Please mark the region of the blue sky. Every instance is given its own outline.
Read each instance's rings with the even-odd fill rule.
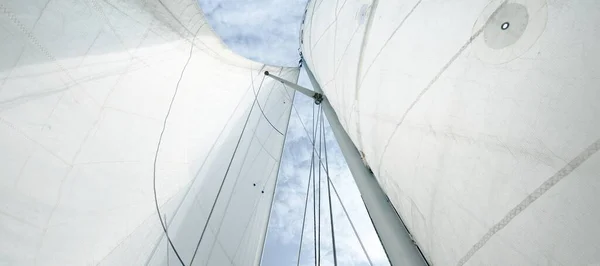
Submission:
[[[299,59],[298,53],[300,24],[308,0],[199,0],[200,4],[213,28],[230,48],[243,56],[263,63],[275,65],[296,66]],[[302,95],[297,95],[295,100],[285,145],[272,214],[267,235],[262,266],[277,266],[296,265],[297,255],[300,242],[303,215],[310,164],[311,146],[302,124],[311,129],[313,104],[312,100]],[[353,180],[332,134],[326,125],[326,137],[331,177],[374,265],[389,265]],[[332,191],[332,202],[334,218],[338,265],[370,265],[338,201]],[[323,216],[321,240],[322,244],[322,265],[333,265],[332,249],[325,190],[325,182],[323,182],[322,207]],[[314,265],[313,217],[311,207],[307,215],[300,265]],[[312,90],[312,88],[303,70],[298,83]],[[307,204],[312,207],[312,200]]]

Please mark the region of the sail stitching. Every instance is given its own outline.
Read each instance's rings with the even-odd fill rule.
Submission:
[[[582,164],[599,150],[600,150],[600,139],[598,139],[562,168],[543,183],[533,192],[525,198],[517,205],[510,210],[502,219],[491,228],[488,231],[480,240],[476,242],[464,256],[458,261],[457,265],[462,266],[498,232],[508,225],[511,221],[558,183],[575,170]]]
[[[484,31],[485,25],[475,32],[440,70],[425,87],[421,91],[406,110],[395,127],[392,133],[386,142],[382,152],[379,159],[379,165],[377,169],[377,173],[381,173],[381,167],[383,164],[383,159],[392,140],[401,124],[403,123],[408,114],[412,109],[437,81],[441,76],[454,62],[479,35]]]

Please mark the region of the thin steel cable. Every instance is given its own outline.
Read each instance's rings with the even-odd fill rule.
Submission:
[[[368,254],[362,241],[362,240],[358,234],[356,229],[339,195],[335,186],[330,178],[328,169],[326,167],[326,174],[328,181],[333,189],[340,204],[353,230],[354,235],[355,235],[358,240],[362,250],[367,258],[368,261],[370,266],[374,266]],[[302,121],[302,119],[299,113],[295,107],[294,108],[295,112],[303,127],[307,137],[310,142],[311,138],[311,137],[306,127]],[[321,167],[325,167],[325,165],[321,164]],[[286,87],[285,85],[284,83],[284,87]]]
[[[242,139],[248,123],[250,119],[253,109],[258,99],[255,97],[252,105],[249,111],[241,133],[239,137],[225,173],[214,201],[213,203],[200,237],[198,241],[191,260],[189,265],[192,265],[200,245],[209,223],[213,213],[223,187],[232,164],[233,160],[234,159]],[[257,90],[259,94],[262,86]]]
[[[357,231],[344,205],[334,184],[331,179],[330,180],[328,175],[328,180],[335,193],[338,200],[347,218],[358,241],[370,265],[372,266],[373,264],[369,256],[361,239],[357,232]]]
[[[321,167],[317,166],[318,172],[318,229],[318,239],[319,247],[317,255],[318,255],[318,265],[321,265],[321,193]],[[323,131],[322,122],[322,108],[320,104],[317,113],[318,118],[317,119],[317,123],[318,123],[317,127],[319,131],[319,150],[318,155],[319,165],[323,164],[322,163],[321,157],[322,151],[322,142],[323,140],[322,135]]]
[[[299,266],[300,265],[301,253],[302,248],[304,231],[306,219],[306,215],[308,206],[308,202],[310,190],[311,179],[312,175],[312,171],[310,170],[309,169],[308,181],[306,193],[306,197],[305,201],[303,218],[302,225],[300,240],[300,243],[298,251],[297,260],[297,266]],[[312,160],[311,163],[310,167],[312,170],[313,164]]]
[[[315,178],[316,174],[315,171],[315,167],[311,167],[310,171],[311,170],[313,174],[312,181],[313,179],[313,236],[314,250],[315,266],[318,266],[317,261],[317,254],[318,250],[317,243],[317,239],[316,210],[316,183]],[[313,140],[316,140],[316,127],[315,112],[315,108],[313,105],[313,118],[312,122],[313,128],[312,127],[313,135]],[[315,161],[315,141],[313,141],[312,144],[312,150],[311,161]]]
[[[332,241],[332,245],[334,262],[334,266],[337,266],[337,256],[335,236],[334,229],[334,219],[332,209],[331,193],[330,189],[332,185],[328,182],[327,186],[327,190],[330,220],[331,235]],[[326,146],[327,141],[325,137],[324,122],[323,116],[323,112],[321,112],[321,122],[323,130],[322,131],[322,136],[324,148],[325,166],[325,170],[327,174],[329,172],[328,163],[327,148],[327,144]]]

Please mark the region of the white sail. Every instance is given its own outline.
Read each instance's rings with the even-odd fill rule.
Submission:
[[[600,75],[599,48],[600,1],[563,2],[538,0],[450,1],[370,1],[364,0],[310,2],[303,31],[303,55],[345,128],[387,194],[426,258],[433,265],[594,265],[600,262],[599,228],[600,208],[597,192],[600,187],[600,126],[597,119],[600,114],[598,79]]]
[[[195,0],[7,0],[0,4],[0,265],[143,265],[180,265],[180,260],[188,265],[243,265],[257,264],[260,258],[285,134],[290,112],[292,91],[269,79],[263,80],[265,69],[291,80],[297,79],[298,69],[269,67],[245,59],[231,52],[211,30]],[[170,239],[178,254],[168,245],[155,205],[155,196]]]

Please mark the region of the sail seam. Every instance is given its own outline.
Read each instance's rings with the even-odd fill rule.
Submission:
[[[360,75],[362,73],[357,73],[357,81],[356,85],[354,106],[358,109],[361,106],[358,104],[359,98],[359,91],[372,66],[381,54],[388,44],[398,31],[404,24],[417,8],[421,4],[422,0],[419,0],[412,8],[402,20],[390,35],[381,48],[377,53],[366,69],[362,79]],[[361,130],[360,124],[361,116],[357,115],[356,120],[357,118],[357,140],[359,143],[359,148],[363,146]],[[361,50],[361,59],[359,65],[358,71],[362,71],[362,49],[366,48],[367,43],[365,41]],[[366,31],[364,39],[368,38]],[[378,106],[375,107],[378,108]],[[351,109],[354,110],[354,108]]]
[[[372,26],[374,18],[374,14],[376,13],[378,5],[379,0],[373,0],[365,28],[358,56],[358,61],[356,70],[355,91],[355,99],[351,107],[349,116],[351,116],[353,112],[354,108],[353,106],[358,106],[356,103],[359,89],[360,77],[361,72],[364,58],[364,52],[368,42],[370,30]],[[357,132],[357,148],[359,149],[363,148],[360,131],[359,119],[357,119],[357,126],[356,124]],[[347,109],[345,102],[346,101],[342,101],[342,108]],[[348,120],[343,116],[342,118],[348,127]],[[345,100],[345,91],[342,91],[342,96]],[[361,116],[357,114],[357,118]]]
[[[550,177],[535,190],[514,207],[498,222],[491,228],[488,231],[480,240],[476,242],[462,258],[458,261],[457,265],[462,266],[498,232],[508,225],[513,219],[521,213],[542,196],[549,190],[579,167],[592,156],[600,150],[600,139],[598,139],[584,150],[556,173]]]
[[[442,75],[466,49],[483,31],[485,27],[485,25],[473,34],[442,68],[438,72],[432,79],[421,91],[406,110],[395,127],[392,133],[387,140],[379,159],[379,164],[377,168],[377,173],[381,173],[381,167],[383,164],[383,159],[392,140],[401,124],[403,123],[408,114],[412,109],[437,81]]]

